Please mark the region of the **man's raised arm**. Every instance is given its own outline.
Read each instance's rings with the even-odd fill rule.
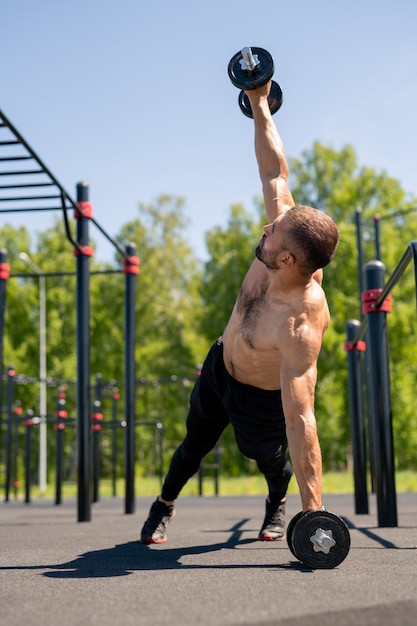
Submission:
[[[267,221],[271,224],[278,215],[294,206],[292,195],[288,187],[288,167],[285,155],[283,144],[271,115],[267,98],[271,87],[271,82],[255,90],[250,90],[245,92],[249,99],[253,115],[255,131],[255,152],[258,164],[260,177],[262,183]]]

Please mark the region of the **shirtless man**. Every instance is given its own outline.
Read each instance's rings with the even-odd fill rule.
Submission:
[[[314,398],[317,373],[317,360],[330,317],[325,295],[321,287],[322,270],[333,258],[339,238],[338,228],[327,215],[310,207],[295,205],[288,187],[288,168],[281,139],[271,116],[267,99],[270,83],[247,93],[253,113],[255,133],[255,148],[268,223],[256,249],[256,256],[243,282],[227,326],[208,354],[200,376],[191,395],[186,437],[174,453],[160,496],[153,504],[140,534],[143,543],[167,543],[166,527],[174,515],[174,502],[188,479],[197,472],[202,459],[213,447],[228,424],[232,424],[239,449],[245,456],[255,459],[268,484],[265,518],[258,537],[261,541],[282,539],[285,532],[285,499],[292,468],[285,456],[287,445],[299,488],[303,511],[318,510],[322,507],[321,480],[322,476],[321,455],[314,411]]]

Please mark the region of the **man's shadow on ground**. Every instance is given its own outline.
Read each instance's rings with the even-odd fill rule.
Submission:
[[[241,528],[249,519],[243,519],[227,531],[232,533],[227,540],[219,543],[177,548],[148,546],[137,541],[133,541],[105,549],[92,551],[83,554],[72,561],[66,563],[50,566],[41,566],[45,569],[49,568],[54,570],[42,573],[44,577],[62,579],[69,578],[73,579],[126,576],[136,571],[149,571],[183,569],[264,568],[270,568],[271,564],[248,563],[236,564],[194,564],[188,565],[181,563],[181,559],[188,556],[206,554],[225,549],[233,549],[255,542],[255,539],[242,539],[242,532]],[[301,563],[295,562],[275,566],[281,568],[291,568],[306,569]]]

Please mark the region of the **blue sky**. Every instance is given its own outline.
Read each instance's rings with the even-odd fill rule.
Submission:
[[[214,226],[226,224],[230,205],[241,201],[249,211],[261,191],[253,149],[253,123],[241,114],[237,104],[238,93],[227,77],[228,59],[246,45],[269,49],[275,60],[275,78],[284,91],[284,104],[275,118],[289,156],[298,157],[317,140],[338,150],[348,142],[356,149],[360,164],[389,172],[411,196],[417,196],[417,2],[413,0],[352,0],[348,2],[333,0],[262,0],[160,1],[110,0],[15,0],[2,7],[0,22],[0,107],[73,197],[77,181],[88,180],[96,220],[113,236],[122,225],[136,217],[139,202],[152,203],[161,192],[185,198],[190,224],[186,236],[199,258],[206,258],[204,234]],[[52,223],[52,214],[7,215],[7,223],[27,225],[34,234]],[[97,258],[111,260],[114,251],[94,228],[91,235],[98,244]]]

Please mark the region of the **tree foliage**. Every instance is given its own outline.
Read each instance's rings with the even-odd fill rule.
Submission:
[[[239,204],[232,205],[226,227],[217,226],[206,233],[208,260],[201,266],[188,245],[185,233],[187,223],[184,199],[161,194],[152,204],[139,204],[137,218],[121,226],[117,239],[123,245],[133,241],[140,259],[140,271],[136,284],[136,417],[138,422],[162,422],[164,427],[165,464],[185,432],[185,417],[196,366],[202,362],[211,343],[223,332],[244,276],[253,258],[265,219],[263,203],[259,200],[251,213]],[[350,461],[350,431],[345,344],[345,327],[348,319],[361,319],[359,286],[357,220],[361,218],[363,259],[365,264],[376,257],[375,234],[380,234],[382,260],[388,277],[417,231],[416,199],[408,197],[397,180],[360,164],[351,145],[338,150],[316,143],[298,159],[290,159],[290,186],[296,203],[312,205],[330,214],[339,226],[341,238],[335,259],[324,271],[324,284],[332,317],[319,360],[319,374],[316,397],[316,410],[325,468],[346,468]],[[414,276],[410,267],[393,292],[393,313],[388,316],[396,461],[400,468],[416,468],[417,427],[413,411],[417,356]],[[119,255],[115,252],[114,261],[106,263],[90,262],[91,353],[92,395],[97,372],[107,384],[103,399],[106,415],[110,415],[110,389],[120,387],[123,408],[124,347],[124,280]],[[47,275],[47,352],[48,374],[56,383],[48,385],[48,407],[52,424],[58,384],[66,388],[71,415],[75,416],[75,381],[76,377],[75,328],[76,295],[74,275]],[[20,373],[36,380],[39,370],[39,282],[37,277],[11,277],[8,282],[5,319],[3,373],[10,364]],[[75,270],[74,257],[61,223],[57,222],[34,242],[25,227],[2,226],[0,246],[6,248],[13,275],[30,273],[19,257],[19,252],[26,251],[45,274],[63,271],[70,273]],[[229,428],[222,438],[223,470],[232,475],[248,471],[253,467],[237,451],[232,432]],[[145,474],[155,471],[155,428],[138,425],[138,460]],[[37,383],[16,386],[16,398],[26,407],[38,411],[39,391]],[[109,465],[110,431],[102,434],[104,449],[102,464]],[[74,431],[72,437],[68,436],[66,454],[74,456]],[[0,445],[4,447],[5,424],[3,418]],[[54,442],[51,429],[49,447],[53,457]],[[123,466],[123,455],[119,454],[119,472]]]

